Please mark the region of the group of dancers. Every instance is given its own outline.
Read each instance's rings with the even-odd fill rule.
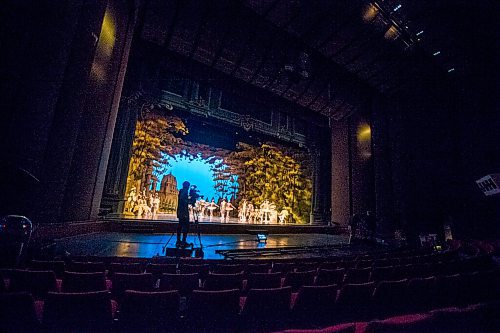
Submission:
[[[245,199],[241,200],[239,207],[237,208],[229,201],[227,201],[224,197],[218,205],[213,198],[210,202],[205,201],[202,197],[196,201],[195,206],[190,208],[192,219],[204,220],[206,217],[210,223],[214,220],[214,216],[218,215],[221,223],[228,223],[234,210],[238,210],[237,216],[239,223],[264,224],[284,224],[289,214],[288,210],[284,209],[278,212],[276,205],[268,200],[264,200],[259,206],[253,204]]]
[[[132,187],[127,197],[125,204],[125,212],[132,213],[138,217],[145,218],[156,218],[159,211],[160,203],[160,198],[157,192],[150,192],[147,194],[145,189],[141,192],[137,193],[136,187]]]
[[[261,224],[285,224],[290,214],[287,209],[277,210],[276,204],[265,199],[260,205],[256,205],[244,199],[240,202],[239,207],[235,207],[232,203],[224,198],[217,204],[213,198],[210,202],[199,197],[193,205],[189,205],[190,220],[207,221],[212,222],[218,219],[222,223],[228,223],[233,218],[237,218],[238,223]],[[160,206],[160,198],[158,193],[153,191],[147,193],[145,189],[139,193],[134,186],[132,187],[126,199],[124,212],[133,214],[139,218],[149,218],[156,219],[158,215]]]

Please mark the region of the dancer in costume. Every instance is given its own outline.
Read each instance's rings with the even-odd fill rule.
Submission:
[[[225,198],[223,198],[220,204],[220,213],[221,223],[224,223],[225,221],[226,210],[227,202]]]
[[[211,223],[212,219],[214,210],[218,208],[219,207],[215,202],[214,198],[213,197],[210,203],[208,203],[207,208],[209,211],[209,220]]]

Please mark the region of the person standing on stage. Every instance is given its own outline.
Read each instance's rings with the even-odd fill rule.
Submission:
[[[188,245],[186,241],[189,230],[189,192],[190,184],[188,181],[184,181],[182,189],[179,192],[178,196],[177,217],[179,221],[177,228],[177,238],[176,247]],[[182,241],[181,238],[181,231],[182,233]]]
[[[223,198],[220,204],[221,224],[225,222],[226,214],[226,208],[227,202],[225,198]]]

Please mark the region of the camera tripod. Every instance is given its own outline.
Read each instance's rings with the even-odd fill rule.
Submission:
[[[193,209],[193,213],[194,219],[193,223],[190,227],[190,231],[187,233],[192,233],[195,237],[195,241],[191,243],[176,244],[175,248],[180,249],[190,249],[195,252],[195,257],[203,258],[204,254],[203,250],[203,246],[201,238],[201,234],[199,224],[199,213],[198,209]],[[166,243],[163,247],[163,253],[165,254],[169,244],[171,240],[176,233],[176,231],[174,231]],[[196,239],[196,235],[199,243],[199,247],[195,247]]]

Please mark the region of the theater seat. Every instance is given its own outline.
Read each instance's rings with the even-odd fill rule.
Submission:
[[[247,278],[247,282],[246,287],[247,290],[254,288],[260,289],[273,288],[277,288],[281,287],[281,275],[280,271],[275,273],[250,273]]]
[[[319,329],[289,329],[281,331],[273,332],[276,333],[353,333],[358,332],[357,329],[357,324],[355,323],[343,323],[345,324],[340,324]],[[364,331],[360,330],[359,332],[361,333]]]
[[[345,269],[341,268],[342,269],[336,269],[332,270],[326,269],[320,269],[317,276],[315,281],[315,285],[333,285],[331,284],[341,285],[343,281],[345,273]]]
[[[10,333],[25,332],[39,332],[40,328],[40,323],[37,317],[35,306],[35,302],[31,294],[24,292],[18,293],[6,293],[0,294],[0,332]]]
[[[120,303],[124,295],[126,290],[145,291],[143,292],[153,291],[154,286],[156,281],[151,273],[136,274],[120,273],[116,273],[113,275],[112,286],[112,294],[113,298]]]
[[[263,264],[248,264],[246,267],[245,271],[247,275],[251,274],[252,273],[268,273],[270,270],[272,266],[271,263],[265,263]]]
[[[385,317],[398,314],[405,313],[407,299],[406,297],[408,280],[404,279],[397,281],[380,281],[375,288],[372,298],[372,313],[376,313],[379,316]]]
[[[199,273],[190,273],[188,274],[163,274],[160,279],[159,289],[163,291],[172,290],[177,290],[182,296],[186,296],[192,293],[192,291],[199,288]]]
[[[108,278],[111,279],[113,278],[113,273],[117,273],[139,274],[144,272],[143,267],[141,263],[111,263],[109,267],[108,274]]]
[[[66,271],[85,273],[100,272],[105,272],[106,268],[104,263],[102,262],[83,262],[73,261],[68,264],[66,268]]]
[[[112,329],[113,316],[112,312],[111,295],[109,291],[100,291],[96,292],[72,293],[55,293],[49,292],[44,305],[43,324],[48,331],[53,332],[78,331],[99,332],[108,332]]]
[[[50,270],[55,272],[57,278],[62,278],[63,274],[65,270],[65,262],[63,261],[50,261],[32,260],[29,264],[28,268],[29,270],[40,271],[46,271]]]
[[[49,291],[57,291],[57,285],[56,276],[53,271],[33,271],[17,270],[13,271],[13,275],[11,275],[9,291],[16,292],[29,292],[37,299],[42,299],[46,296]]]
[[[201,279],[205,280],[209,273],[210,267],[208,264],[182,264],[178,267],[180,267],[180,273],[184,274],[193,273],[198,273]]]
[[[177,272],[177,264],[148,264],[146,267],[146,273],[152,273],[155,278],[159,279],[163,273],[176,274]]]
[[[368,283],[360,284],[349,284],[345,285],[339,290],[335,306],[335,310],[339,317],[345,320],[360,320],[369,318],[371,307],[371,299],[374,289],[375,284],[372,282]]]
[[[64,292],[81,292],[102,291],[107,289],[106,281],[104,272],[85,273],[71,272],[65,272],[62,283],[61,290]]]
[[[244,274],[242,271],[241,273],[231,274],[220,274],[210,273],[207,277],[204,285],[204,289],[209,290],[224,290],[235,289],[242,290],[243,284]]]
[[[212,271],[213,273],[222,274],[233,274],[242,272],[246,269],[243,265],[237,264],[232,265],[230,264],[217,264],[219,265],[215,265]]]
[[[138,291],[131,291],[129,290],[125,292],[120,309],[119,324],[121,332],[162,332],[162,328],[166,331],[176,331],[179,327],[179,314],[180,296],[177,291],[146,292]]]
[[[410,314],[390,318],[383,320],[377,320],[369,322],[364,331],[364,333],[424,333],[436,332],[434,329],[432,316],[428,314]]]
[[[271,329],[275,329],[286,325],[288,316],[290,311],[292,287],[284,287],[282,288],[256,289],[250,289],[243,307],[241,314],[241,318],[246,328],[247,327],[252,327],[261,330],[267,331]]]
[[[429,309],[432,307],[435,296],[435,285],[436,277],[429,277],[427,278],[417,278],[411,279],[408,283],[408,292],[406,298],[406,307],[413,312],[416,312]]]
[[[301,287],[298,293],[292,310],[293,320],[300,324],[308,324],[325,325],[333,322],[332,318],[335,314],[335,303],[338,289],[337,285],[328,285],[326,286],[305,286]]]
[[[316,270],[311,270],[313,271],[295,272],[288,272],[285,277],[283,284],[285,286],[291,286],[293,292],[294,292],[298,291],[301,286],[308,285],[313,285],[314,283],[314,279],[316,275]]]
[[[214,291],[202,290],[194,290],[188,300],[188,305],[186,313],[186,322],[191,330],[197,332],[205,330],[219,332],[234,332],[236,329],[238,315],[240,308],[239,301],[240,289],[233,289],[231,290]]]
[[[352,269],[348,270],[344,278],[343,284],[351,284],[364,283],[369,282],[372,268],[363,268],[361,269]]]

